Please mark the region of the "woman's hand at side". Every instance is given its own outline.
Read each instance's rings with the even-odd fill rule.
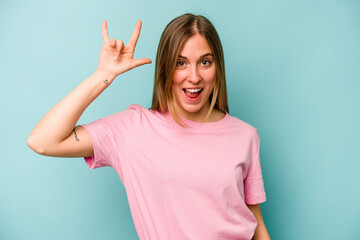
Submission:
[[[65,97],[46,113],[34,128],[28,138],[27,142],[28,146],[36,152],[43,155],[61,157],[86,157],[93,156],[93,147],[91,137],[83,127],[79,126],[75,126],[84,111],[91,103],[95,99],[107,88],[118,75],[143,64],[151,63],[151,60],[146,58],[138,59],[133,59],[134,52],[137,41],[139,37],[141,26],[141,20],[137,22],[135,29],[127,46],[124,46],[120,40],[115,41],[114,39],[109,40],[106,21],[104,20],[102,26],[103,45],[100,54],[98,66],[94,74],[93,74],[82,82]]]
[[[151,63],[151,60],[147,58],[133,59],[135,49],[140,33],[142,23],[141,19],[137,21],[134,31],[127,45],[125,46],[122,40],[109,39],[106,20],[103,20],[102,27],[102,31],[103,43],[99,58],[99,63],[97,69],[97,71],[107,72],[116,75],[116,76],[134,68],[142,65]]]

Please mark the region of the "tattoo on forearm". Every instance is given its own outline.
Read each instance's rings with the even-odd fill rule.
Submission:
[[[79,140],[77,136],[77,134],[75,130],[75,129],[74,127],[73,131],[75,135],[75,139],[78,143],[79,141]]]
[[[108,84],[108,80],[106,80],[105,79],[104,84]]]

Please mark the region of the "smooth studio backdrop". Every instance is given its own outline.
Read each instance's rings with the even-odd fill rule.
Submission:
[[[102,42],[101,27],[103,18],[107,20],[110,38],[122,39],[127,44],[138,18],[143,20],[143,27],[135,54],[135,58],[146,57],[152,59],[153,64],[137,68],[120,76],[85,111],[78,124],[87,123],[125,109],[132,102],[148,108],[151,104],[155,58],[158,42],[163,29],[170,20],[183,13],[190,12],[208,17],[218,30],[224,48],[229,99],[230,113],[257,128],[261,138],[260,156],[268,202],[261,205],[264,219],[273,240],[342,239],[353,240],[360,239],[359,220],[360,184],[360,127],[359,98],[360,82],[360,2],[347,0],[330,1],[304,0],[295,1],[281,0],[259,1],[148,1],[144,0],[124,1],[38,1],[0,1],[0,72],[1,85],[0,104],[1,110],[0,157],[0,240],[51,239],[93,239],[138,239],[132,220],[124,187],[112,167],[90,170],[82,158],[59,158],[40,156],[26,146],[27,137],[40,119],[58,102],[96,70]]]

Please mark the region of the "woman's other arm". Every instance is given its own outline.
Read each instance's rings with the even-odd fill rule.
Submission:
[[[263,219],[260,207],[260,204],[255,204],[257,205],[247,205],[250,210],[254,215],[257,221],[257,227],[255,231],[255,233],[252,239],[253,240],[271,240],[268,232]]]
[[[104,20],[102,25],[103,45],[100,53],[99,64],[94,74],[85,80],[49,111],[39,122],[35,127],[28,138],[27,142],[28,146],[36,152],[43,155],[61,157],[80,157],[93,156],[93,151],[92,142],[89,135],[83,127],[75,126],[81,115],[94,99],[100,95],[112,82],[117,76],[131,69],[144,64],[151,63],[151,60],[146,58],[138,59],[133,59],[134,50],[140,33],[141,25],[141,20],[137,22],[135,29],[127,46],[125,46],[121,40],[109,39],[106,20]]]

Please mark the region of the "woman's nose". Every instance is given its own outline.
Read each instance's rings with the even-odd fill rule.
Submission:
[[[197,84],[200,80],[201,82],[201,77],[196,66],[192,66],[194,67],[191,67],[189,73],[188,80],[194,84]]]

